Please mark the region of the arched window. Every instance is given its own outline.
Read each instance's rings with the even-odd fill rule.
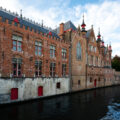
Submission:
[[[77,59],[80,60],[81,60],[82,56],[82,52],[80,42],[78,42],[77,47]]]

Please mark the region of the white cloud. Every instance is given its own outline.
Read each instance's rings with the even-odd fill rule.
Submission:
[[[54,28],[60,24],[60,22],[65,22],[69,20],[70,20],[77,25],[82,23],[82,17],[83,11],[85,14],[85,21],[88,29],[90,28],[92,24],[94,25],[94,29],[97,36],[99,26],[101,29],[101,33],[104,37],[105,42],[106,44],[111,42],[113,46],[113,55],[117,54],[120,55],[120,47],[119,49],[120,43],[120,34],[119,36],[120,28],[120,6],[120,1],[110,1],[106,0],[97,4],[75,5],[77,6],[70,7],[69,4],[72,1],[70,0],[60,0],[58,1],[54,0],[48,1],[44,0],[34,0],[32,3],[27,0],[28,1],[14,0],[0,0],[0,6],[9,10],[20,13],[20,9],[24,10],[23,11],[23,16],[25,16],[34,20],[37,22],[41,23],[42,19],[44,20],[44,24],[47,26]],[[28,6],[27,3],[27,2],[29,2]]]

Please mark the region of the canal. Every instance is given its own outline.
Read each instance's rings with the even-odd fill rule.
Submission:
[[[0,120],[120,120],[120,86],[113,86],[115,87],[103,88],[95,90],[81,92],[77,92],[77,93],[60,96],[54,97],[48,99],[44,99],[27,102],[28,103],[16,104],[2,107],[4,106],[1,106],[0,109]]]

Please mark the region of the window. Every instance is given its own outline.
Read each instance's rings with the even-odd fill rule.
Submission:
[[[22,37],[15,35],[12,36],[13,44],[13,50],[16,51],[21,52],[22,50]]]
[[[98,57],[96,57],[96,66],[98,66]]]
[[[41,56],[42,54],[42,43],[41,42],[37,42],[36,40],[35,45],[35,55],[37,55]]]
[[[94,51],[96,54],[96,48],[95,46]]]
[[[93,51],[93,46],[90,45],[90,51]]]
[[[62,76],[65,76],[66,74],[66,64],[62,64]]]
[[[80,85],[80,80],[78,80],[78,85]]]
[[[35,61],[35,75],[37,76],[41,76],[42,74],[42,61]]]
[[[22,74],[21,73],[22,66],[21,68],[22,64],[22,59],[20,58],[14,58],[12,59],[13,69],[13,76],[16,77],[21,77]]]
[[[66,59],[66,49],[62,48],[62,58],[65,59]]]
[[[91,51],[91,45],[89,45],[89,51]]]
[[[81,60],[82,56],[81,49],[80,41],[77,45],[77,59],[80,60]]]
[[[91,56],[91,65],[93,65],[93,56]]]
[[[50,76],[55,76],[56,64],[57,63],[50,63]]]
[[[56,88],[60,89],[61,86],[60,82],[57,82],[56,84]]]
[[[51,45],[50,45],[50,57],[53,58],[55,57],[55,51],[56,53],[55,46]]]
[[[92,77],[90,77],[90,82],[92,82]]]

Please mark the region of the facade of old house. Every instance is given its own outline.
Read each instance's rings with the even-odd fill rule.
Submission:
[[[69,43],[60,38],[57,34],[38,24],[26,19],[21,16],[17,16],[17,15],[1,9],[0,12],[0,103],[15,101],[20,101],[30,99],[59,94],[65,93],[69,92],[70,87],[69,83]]]
[[[104,45],[104,42],[102,38],[101,39],[100,29],[98,33],[97,39],[96,39],[93,27],[92,25],[91,29],[87,30],[85,28],[86,25],[83,17],[83,22],[81,26],[82,29],[81,30],[79,25],[77,29],[75,26],[71,21],[65,22],[67,23],[62,23],[62,28],[60,24],[60,28],[63,31],[59,34],[59,28],[55,30],[57,31],[57,33],[68,42],[69,40],[70,46],[70,63],[69,67],[70,72],[71,88],[72,91],[77,91],[87,89],[96,88],[114,85],[115,83],[118,84],[119,84],[119,80],[115,82],[115,80],[116,80],[119,79],[118,73],[111,67],[111,62],[112,50],[111,45],[107,46]],[[117,75],[116,79],[115,78],[115,74],[117,74]]]

